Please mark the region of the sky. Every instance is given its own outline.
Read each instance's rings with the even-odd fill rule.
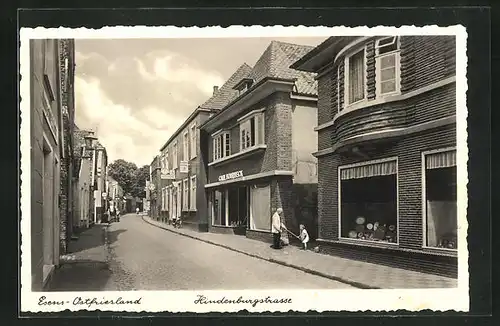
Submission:
[[[76,56],[75,98],[76,102],[76,125],[81,129],[94,129],[99,141],[107,150],[109,162],[119,159],[130,161],[140,166],[150,164],[154,157],[169,138],[192,112],[212,95],[213,86],[221,86],[236,70],[243,62],[253,66],[272,40],[315,46],[324,41],[326,37],[299,37],[295,38],[183,39],[75,39]]]

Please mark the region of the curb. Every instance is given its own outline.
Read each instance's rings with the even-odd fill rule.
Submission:
[[[147,220],[142,215],[142,220],[147,223],[153,226],[170,232],[179,235],[183,236],[200,241],[236,252],[255,258],[259,259],[284,266],[296,269],[304,272],[310,274],[347,284],[360,289],[381,289],[381,288],[354,281],[349,280],[341,277],[335,276],[304,267],[292,264],[279,260],[272,258],[268,258],[258,255],[250,253],[240,250],[218,243],[208,240],[203,239],[184,233],[180,232],[161,226],[154,224]]]

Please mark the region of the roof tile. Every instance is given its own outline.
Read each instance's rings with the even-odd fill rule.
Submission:
[[[206,109],[221,109],[225,106],[238,95],[238,92],[232,88],[243,78],[246,78],[252,69],[248,64],[244,63],[239,67],[236,71],[219,89],[215,94],[199,107]]]

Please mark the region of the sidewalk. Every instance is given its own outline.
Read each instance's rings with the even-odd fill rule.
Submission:
[[[201,233],[186,229],[176,229],[169,225],[154,220],[146,216],[142,216],[144,221],[157,227],[185,236],[212,244],[250,256],[304,271],[305,272],[328,278],[365,289],[392,289],[415,288],[451,288],[457,286],[457,279],[445,277],[375,264],[353,260],[302,250],[293,246],[288,246],[281,250],[274,250],[266,243],[240,236],[210,233]]]
[[[108,256],[106,230],[109,224],[97,224],[80,233],[77,240],[69,242],[68,247],[68,254],[64,255],[60,257],[60,266],[56,270],[54,277],[50,285],[49,291],[98,291],[103,289],[106,285],[111,274],[108,268]]]

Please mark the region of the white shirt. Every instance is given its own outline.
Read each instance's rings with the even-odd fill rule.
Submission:
[[[276,212],[275,212],[272,217],[272,233],[280,233],[281,231],[281,226],[280,215]]]
[[[303,229],[301,232],[300,237],[302,241],[302,243],[306,243],[309,242],[309,237],[308,233],[306,229]]]

